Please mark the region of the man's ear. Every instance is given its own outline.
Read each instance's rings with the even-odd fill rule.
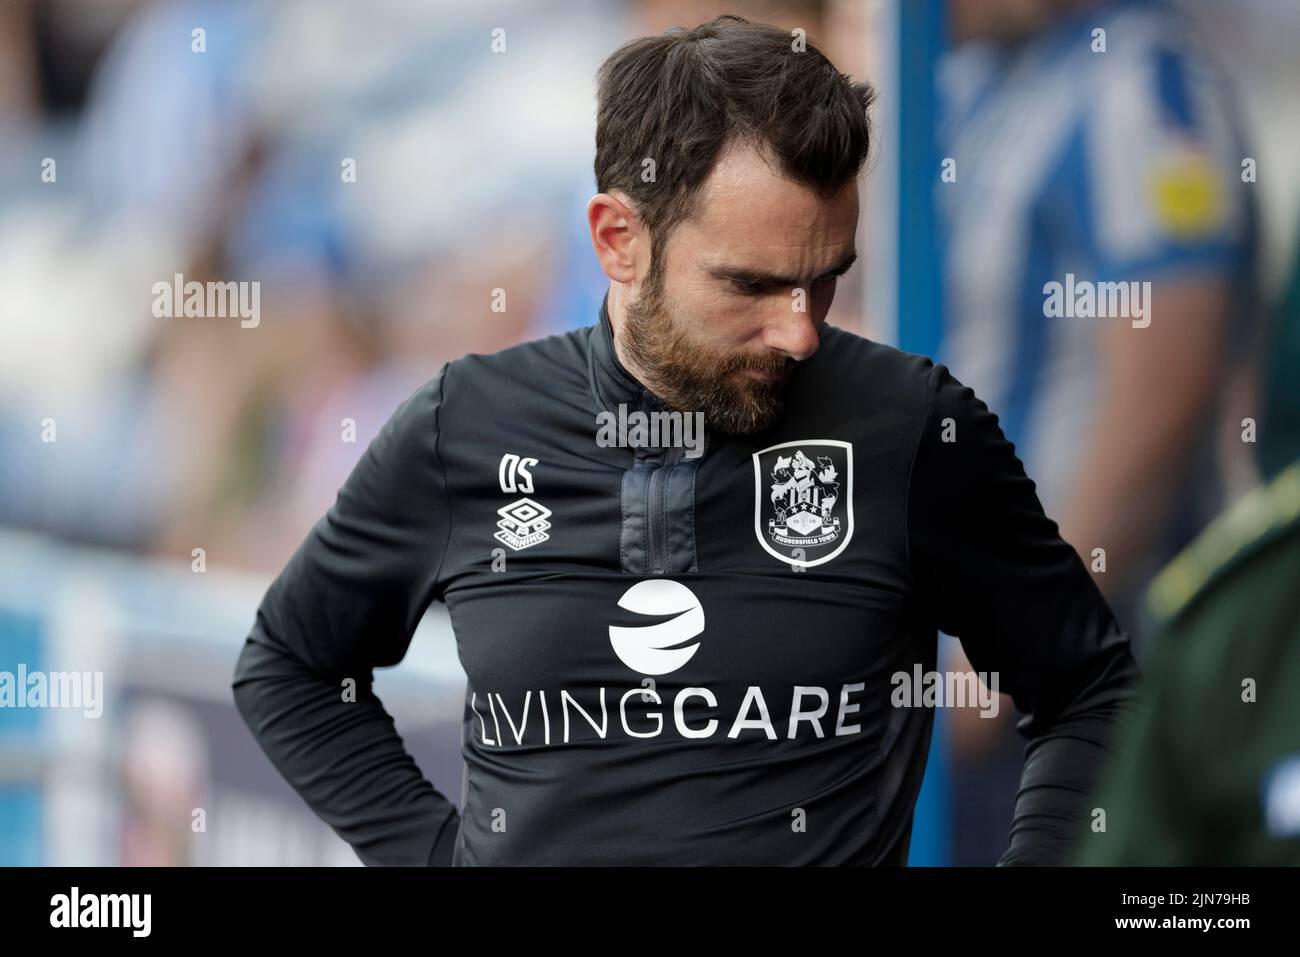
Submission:
[[[622,191],[612,190],[610,192],[597,194],[588,202],[587,215],[593,248],[604,272],[614,282],[632,284],[637,278],[637,261],[640,256],[648,255],[648,238],[631,201]]]

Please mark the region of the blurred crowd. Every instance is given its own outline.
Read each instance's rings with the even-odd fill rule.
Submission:
[[[396,406],[451,358],[594,322],[604,286],[582,231],[581,210],[593,192],[594,74],[601,60],[623,40],[730,9],[836,36],[844,58],[852,61],[855,4],[750,2],[688,4],[581,0],[547,3],[382,0],[362,6],[340,0],[18,0],[0,6],[0,311],[0,522],[69,539],[184,558],[199,546],[214,564],[274,572],[324,510],[365,445]],[[260,323],[246,329],[234,320],[155,317],[152,285],[179,274],[188,281],[260,281]]]

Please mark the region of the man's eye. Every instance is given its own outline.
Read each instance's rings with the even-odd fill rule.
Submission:
[[[837,276],[826,276],[814,281],[813,286],[817,288],[824,288],[828,286],[834,285],[839,277]]]
[[[744,295],[756,295],[762,293],[765,288],[762,284],[741,280],[731,280],[732,287],[735,291]]]

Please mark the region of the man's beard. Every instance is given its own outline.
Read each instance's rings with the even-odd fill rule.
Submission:
[[[653,267],[639,298],[625,308],[625,333],[621,344],[653,390],[670,409],[686,413],[703,412],[706,427],[728,433],[747,433],[765,429],[780,412],[783,384],[796,362],[788,356],[772,352],[762,356],[720,355],[710,350],[688,331],[692,321],[673,308],[664,295],[661,277]],[[769,383],[735,372],[750,370],[778,375],[778,379]]]

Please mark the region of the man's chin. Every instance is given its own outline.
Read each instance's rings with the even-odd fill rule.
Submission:
[[[781,409],[781,397],[779,385],[766,383],[746,375],[750,385],[734,391],[728,401],[705,410],[705,425],[709,430],[731,434],[748,434],[764,430],[776,419]]]

